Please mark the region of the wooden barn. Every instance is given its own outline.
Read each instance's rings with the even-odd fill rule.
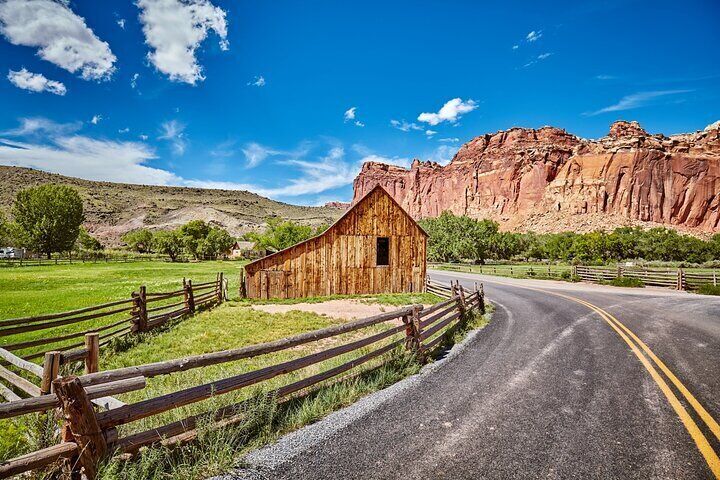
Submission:
[[[245,266],[245,293],[250,298],[293,298],[342,294],[363,294],[417,292],[423,291],[426,272],[426,256],[427,234],[409,214],[380,186],[376,186],[355,204],[339,219],[322,234],[253,262]]]

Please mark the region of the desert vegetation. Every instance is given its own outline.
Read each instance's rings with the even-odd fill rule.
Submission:
[[[544,260],[565,262],[602,264],[624,260],[642,259],[646,261],[669,262],[682,262],[700,264],[707,262],[720,261],[720,233],[705,240],[664,227],[657,227],[646,230],[638,227],[619,227],[610,232],[599,230],[583,234],[571,232],[549,233],[544,234],[504,232],[500,231],[498,223],[490,220],[477,220],[464,216],[457,216],[446,210],[438,218],[421,219],[421,224],[430,236],[428,243],[428,259],[435,262],[456,262],[462,260],[483,263],[488,260],[519,260],[523,261]]]

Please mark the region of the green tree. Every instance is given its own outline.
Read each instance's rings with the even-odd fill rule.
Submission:
[[[160,231],[155,233],[153,237],[153,248],[156,252],[168,255],[173,263],[183,250],[184,246],[183,237],[176,229],[171,231]]]
[[[90,235],[85,228],[81,227],[76,243],[79,249],[89,251],[100,251],[104,248],[101,242],[100,242],[95,238]]]
[[[130,249],[139,253],[147,253],[152,250],[153,238],[153,232],[147,229],[138,229],[126,233],[122,236],[122,240]]]
[[[199,243],[198,253],[203,257],[217,258],[218,256],[227,251],[233,246],[235,239],[224,229],[216,227],[212,227],[206,237]]]
[[[28,248],[46,254],[49,259],[53,252],[61,252],[71,250],[80,232],[80,226],[84,218],[82,201],[77,191],[71,187],[59,185],[48,184],[22,190],[17,194],[13,210],[13,215],[20,229]]]
[[[205,222],[201,220],[193,220],[180,227],[179,232],[182,238],[184,247],[187,253],[191,254],[194,258],[199,258],[199,249],[201,244],[210,232],[210,226]]]
[[[269,218],[267,221],[267,229],[262,233],[257,233],[251,232],[245,235],[259,247],[278,251],[289,247],[317,235],[320,231],[321,226],[315,229],[309,226],[301,225],[295,223],[289,220],[283,220],[279,218]]]
[[[10,244],[10,226],[4,214],[0,211],[0,246],[6,246]]]

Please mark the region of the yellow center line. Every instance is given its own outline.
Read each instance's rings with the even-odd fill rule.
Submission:
[[[523,286],[497,281],[487,281],[493,283],[536,291],[561,297],[583,305],[594,311],[609,324],[627,344],[641,363],[646,369],[664,394],[683,424],[710,468],[716,479],[720,480],[720,459],[697,424],[689,414],[665,380],[640,349],[641,348],[665,374],[676,387],[698,414],[716,437],[720,440],[720,426],[708,412],[661,360],[657,357],[647,345],[643,342],[628,328],[614,316],[597,306],[591,303],[576,297],[538,288]]]

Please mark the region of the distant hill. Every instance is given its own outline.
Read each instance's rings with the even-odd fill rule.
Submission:
[[[102,242],[111,245],[119,245],[121,236],[128,231],[145,227],[155,230],[175,228],[191,220],[200,219],[225,228],[236,237],[246,232],[263,228],[268,217],[274,216],[313,226],[333,222],[346,210],[335,206],[313,207],[296,206],[271,200],[247,191],[221,190],[195,188],[151,186],[90,181],[19,167],[0,166],[0,207],[7,212],[12,206],[16,193],[23,188],[49,183],[68,185],[77,188],[83,198],[86,218],[85,227]]]

